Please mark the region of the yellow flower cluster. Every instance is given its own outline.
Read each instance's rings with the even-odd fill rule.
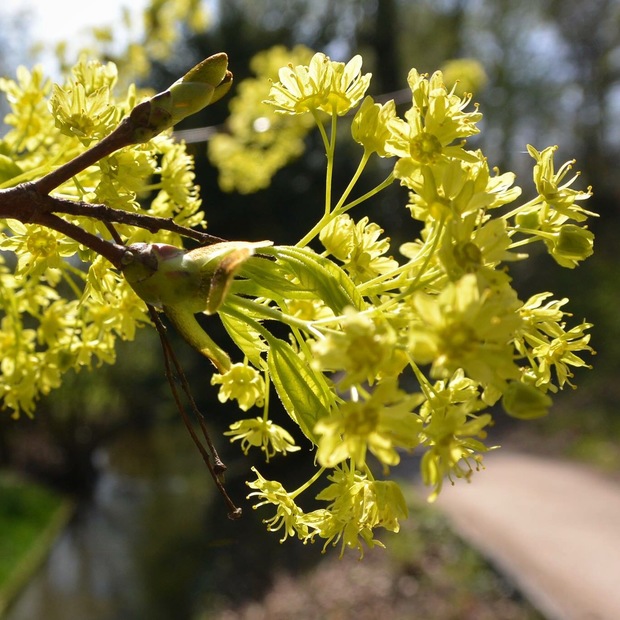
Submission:
[[[379,104],[366,95],[370,80],[358,55],[345,64],[298,48],[291,63],[275,71],[285,52],[280,47],[256,58],[254,71],[278,81],[256,78],[242,85],[232,107],[231,134],[212,141],[211,154],[220,167],[222,187],[249,192],[265,186],[276,170],[300,152],[310,124],[316,124],[326,152],[325,194],[316,223],[295,246],[230,242],[184,251],[173,234],[152,235],[142,228],[118,227],[134,253],[145,252],[155,263],[128,263],[123,272],[145,301],[160,303],[191,344],[216,363],[220,402],[235,400],[242,411],[262,406],[263,416],[234,421],[226,434],[246,452],[257,447],[267,459],[299,451],[298,437],[269,418],[269,395],[273,387],[296,430],[311,444],[317,473],[293,492],[259,474],[249,485],[257,504],[275,509],[266,526],[289,537],[359,550],[376,545],[375,528],[397,531],[408,510],[397,483],[375,478],[400,464],[403,453],[420,452],[422,476],[436,498],[445,480],[467,479],[481,467],[487,430],[500,403],[506,414],[525,420],[547,414],[553,394],[571,383],[573,368],[586,366],[590,323],[568,326],[564,303],[545,291],[522,301],[508,272],[512,262],[527,259],[526,246],[539,242],[558,264],[572,269],[593,252],[593,236],[585,224],[592,214],[581,206],[592,192],[573,189],[572,161],[555,169],[553,148],[527,148],[534,161],[535,198],[522,204],[514,174],[491,169],[482,151],[469,149],[468,139],[477,133],[481,115],[469,96],[445,85],[441,71],[428,76],[413,69],[408,76],[412,105],[400,117],[393,102]],[[137,326],[146,320],[143,305],[124,279],[93,253],[42,227],[8,221],[1,232],[0,248],[18,254],[15,270],[0,262],[2,312],[0,397],[14,412],[32,412],[37,397],[58,385],[65,370],[113,359],[116,338],[132,339]],[[112,90],[116,77],[113,67],[81,60],[67,83],[52,90],[51,114],[44,109],[50,90],[39,69],[0,84],[13,105],[0,163],[5,187],[36,178],[107,134],[137,100],[134,88],[119,100]],[[147,191],[154,194],[147,211],[192,226],[203,221],[191,160],[183,147],[164,135],[111,155],[58,188],[57,194],[137,212]],[[383,224],[349,214],[395,181],[410,192],[405,210],[416,223],[397,232],[402,246],[391,248],[388,216]],[[339,196],[333,178],[340,123],[349,123],[352,139],[361,146],[358,166]],[[216,346],[192,315],[199,311],[218,315],[244,362]],[[352,199],[368,162],[377,156],[386,172],[385,181]],[[311,500],[325,503],[306,513],[300,497],[324,477],[329,481]],[[43,141],[35,143],[27,119],[35,113]],[[110,234],[102,225],[79,220],[84,229],[99,235]],[[194,90],[183,80],[176,86],[179,97]],[[212,91],[229,83],[217,73]],[[163,97],[164,112],[173,110],[175,102]],[[60,284],[73,292],[69,299],[58,294]],[[78,268],[78,259],[89,263],[88,269]]]
[[[33,414],[37,399],[59,385],[63,374],[70,370],[115,361],[115,345],[117,338],[133,340],[136,328],[148,322],[145,305],[129,287],[122,275],[111,270],[109,264],[64,235],[38,225],[5,220],[0,229],[0,249],[14,253],[18,257],[14,268],[9,269],[2,260],[0,275],[2,338],[2,372],[0,378],[0,397],[4,407],[18,416],[22,413]],[[0,180],[0,189],[38,178],[71,159],[112,131],[120,119],[136,104],[138,95],[132,86],[122,97],[115,93],[116,69],[111,63],[104,64],[83,58],[73,68],[66,83],[52,87],[39,66],[32,70],[18,69],[16,80],[0,79],[0,88],[7,96],[12,109],[4,119],[9,129],[2,140],[3,176]],[[192,226],[202,221],[198,191],[194,184],[193,161],[187,154],[183,145],[174,143],[169,136],[163,135],[148,143],[126,148],[100,161],[54,191],[56,196],[133,211],[143,210],[138,201],[152,192],[152,202],[145,212],[174,219],[179,223]],[[109,237],[109,232],[94,220],[77,217],[76,222],[86,231]],[[118,231],[133,241],[145,238],[147,231],[119,224]],[[179,242],[176,236],[166,232],[155,235],[148,233],[149,240]]]
[[[528,258],[522,249],[532,242],[543,242],[557,263],[572,268],[592,253],[592,235],[583,224],[591,214],[579,205],[591,192],[571,189],[576,177],[566,180],[571,162],[555,170],[552,149],[528,149],[535,162],[533,176],[538,195],[531,201],[515,205],[521,194],[513,173],[491,170],[482,152],[468,149],[467,139],[477,133],[481,115],[470,96],[445,85],[441,71],[429,76],[410,71],[411,107],[400,118],[392,101],[381,105],[364,96],[369,82],[357,57],[344,65],[317,53],[307,65],[283,67],[267,99],[277,112],[315,119],[327,154],[325,205],[321,218],[294,249],[275,247],[269,251],[272,263],[258,257],[249,261],[237,292],[259,296],[257,302],[230,300],[223,307],[249,330],[236,340],[246,356],[261,365],[266,352],[268,373],[289,415],[316,447],[317,475],[293,493],[259,475],[250,485],[261,506],[271,504],[277,515],[266,521],[268,528],[311,542],[317,537],[349,549],[375,545],[374,527],[396,530],[406,510],[394,483],[375,480],[373,465],[385,471],[399,464],[402,452],[420,451],[422,479],[432,488],[431,501],[440,493],[444,480],[469,479],[482,465],[487,429],[494,422],[489,407],[500,402],[507,414],[524,420],[546,414],[551,404],[550,395],[570,383],[572,367],[587,366],[580,354],[590,352],[587,322],[568,329],[561,302],[544,292],[523,303],[508,274],[509,263]],[[409,190],[409,213],[422,224],[421,234],[400,245],[401,262],[390,256],[390,242],[380,225],[364,217],[356,221],[348,212],[377,194],[395,180]],[[352,111],[351,136],[362,148],[358,168],[340,197],[333,196],[332,176],[338,118]],[[393,168],[385,181],[358,199],[349,198],[370,157],[394,158]],[[329,505],[306,514],[298,498],[322,476],[325,468],[332,483],[315,497]],[[275,318],[291,327],[290,344],[275,339],[264,322]],[[321,315],[292,313],[292,307],[312,301],[331,311]],[[306,247],[318,238],[326,251],[320,256]],[[260,347],[253,350],[246,335],[253,333]],[[252,315],[241,318],[240,308]]]

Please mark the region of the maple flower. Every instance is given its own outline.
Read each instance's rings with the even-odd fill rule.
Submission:
[[[571,171],[574,161],[565,162],[556,172],[553,158],[558,146],[547,147],[541,153],[529,144],[527,148],[529,153],[536,161],[533,172],[533,176],[537,191],[545,203],[564,216],[580,222],[585,220],[589,216],[595,216],[597,214],[587,211],[575,203],[587,199],[592,195],[591,187],[584,191],[572,189],[571,186],[578,177],[579,173],[574,174],[571,179],[565,180],[567,175]]]
[[[96,61],[88,61],[83,57],[73,70],[73,77],[62,87],[54,83],[50,106],[57,127],[65,135],[79,139],[87,147],[92,141],[99,140],[110,132],[118,122],[120,114],[112,99],[112,90],[116,80],[116,68],[112,63],[102,64]]]
[[[573,268],[577,266],[580,261],[585,259],[593,254],[594,234],[586,228],[571,224],[565,224],[560,227],[558,231],[553,233],[540,233],[551,255],[558,264],[567,268]]]
[[[368,153],[376,152],[381,157],[390,157],[394,155],[386,147],[387,141],[392,135],[389,125],[390,120],[396,118],[395,104],[392,99],[383,105],[374,102],[373,98],[367,95],[354,118],[351,127],[352,136],[355,141],[361,144]]]
[[[395,356],[396,334],[385,320],[374,320],[366,314],[358,313],[350,308],[346,308],[341,330],[313,343],[312,348],[314,356],[313,367],[318,370],[344,370],[346,374],[339,383],[344,390],[354,384],[372,380]]]
[[[332,467],[350,457],[357,468],[363,467],[366,461],[366,453],[369,449],[384,465],[391,466],[396,465],[401,461],[397,448],[412,449],[419,443],[420,419],[411,411],[424,400],[420,394],[408,394],[398,389],[395,379],[380,381],[369,397],[345,402],[338,410],[328,417],[320,419],[315,428],[315,432],[320,436],[318,443],[317,460],[322,466]]]
[[[575,352],[584,351],[593,353],[593,349],[589,345],[590,335],[584,332],[593,325],[585,322],[574,327],[548,342],[543,342],[533,350],[533,356],[539,360],[538,372],[539,378],[536,385],[546,385],[551,383],[551,370],[555,369],[558,384],[560,388],[567,384],[574,387],[570,381],[573,375],[568,366],[591,368]]]
[[[255,405],[262,406],[265,394],[265,387],[263,378],[259,372],[254,368],[245,364],[239,363],[232,365],[228,371],[222,374],[214,374],[211,379],[211,385],[221,385],[218,396],[218,400],[223,403],[231,399],[237,400],[240,408],[245,411]]]
[[[469,479],[475,468],[479,468],[482,460],[481,453],[489,450],[480,440],[486,437],[485,428],[493,421],[490,414],[471,415],[467,404],[458,404],[433,410],[426,420],[423,432],[425,437],[424,445],[429,447],[422,459],[421,470],[424,483],[435,488],[428,501],[434,501],[440,493],[445,476],[452,480],[452,476]]]
[[[267,525],[267,529],[274,532],[282,529],[284,533],[280,541],[284,541],[289,537],[298,534],[301,538],[308,536],[308,528],[302,520],[303,512],[295,502],[293,494],[286,491],[280,482],[267,480],[253,467],[252,471],[256,474],[257,480],[245,484],[255,490],[248,494],[248,498],[255,497],[261,500],[252,507],[256,509],[264,505],[273,504],[276,508],[276,515],[263,521]]]
[[[280,81],[272,85],[269,98],[265,102],[275,106],[281,112],[292,114],[301,114],[318,110],[331,114],[344,115],[357,105],[364,95],[370,82],[370,74],[361,75],[362,58],[358,55],[354,57],[346,64],[333,61],[323,53],[316,53],[308,65],[288,66],[279,70]]]
[[[334,546],[341,542],[341,558],[346,549],[358,549],[362,558],[364,554],[363,543],[370,548],[384,545],[373,537],[373,529],[379,527],[395,532],[400,530],[399,519],[407,518],[408,510],[400,487],[394,481],[375,481],[344,463],[335,469],[328,478],[331,483],[316,496],[317,500],[330,502],[326,509],[318,509],[303,516],[309,531],[307,540],[313,541],[316,535],[326,540],[323,550],[330,544]]]
[[[498,389],[501,393],[507,379],[518,379],[521,373],[513,361],[513,352],[507,344],[511,341],[521,324],[522,319],[516,311],[519,303],[513,290],[506,286],[499,289],[481,288],[475,275],[469,273],[454,283],[450,283],[438,296],[415,293],[413,303],[419,316],[410,329],[410,351],[417,363],[432,363],[431,376],[438,377],[449,375],[459,368],[463,368],[468,376],[478,381],[486,388]]]
[[[378,275],[390,272],[398,268],[398,262],[392,258],[384,255],[390,250],[390,238],[380,237],[384,231],[378,224],[369,221],[368,217],[363,218],[356,224],[348,214],[341,214],[322,229],[319,238],[328,251],[333,255],[344,262],[343,268],[348,272],[354,281],[364,282],[372,279]]]
[[[296,452],[302,448],[296,446],[293,437],[285,429],[262,417],[240,420],[230,425],[230,430],[223,434],[232,437],[231,441],[241,440],[241,448],[247,456],[251,447],[260,447],[265,454],[267,463],[276,453]]]
[[[483,116],[475,109],[471,112],[464,111],[471,101],[471,94],[461,98],[445,86],[441,72],[437,71],[429,78],[412,68],[408,77],[408,82],[412,92],[412,106],[405,114],[406,121],[397,117],[389,122],[393,135],[387,144],[388,150],[401,159],[395,166],[395,176],[401,180],[409,174],[409,163],[419,165],[436,163],[447,157],[454,157],[468,161],[474,161],[472,155],[464,150],[462,143],[456,141],[478,133],[477,123]]]

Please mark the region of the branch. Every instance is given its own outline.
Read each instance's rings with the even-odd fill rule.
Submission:
[[[38,183],[25,183],[9,189],[0,190],[0,219],[14,219],[25,224],[33,223],[48,227],[62,233],[103,256],[113,264],[116,268],[120,268],[125,250],[116,238],[116,243],[109,242],[59,217],[54,213],[63,213],[69,215],[89,217],[102,222],[108,227],[115,223],[126,224],[142,228],[152,232],[167,230],[197,241],[203,245],[207,245],[223,241],[221,238],[180,225],[169,218],[163,218],[140,213],[133,213],[112,208],[103,204],[91,204],[42,194]]]
[[[224,239],[177,224],[172,218],[164,218],[141,213],[136,213],[115,209],[103,204],[93,204],[54,197],[50,197],[47,207],[50,211],[72,215],[90,217],[106,223],[112,223],[125,224],[142,228],[152,233],[162,230],[167,230],[197,241],[204,245],[208,245],[224,241]]]
[[[123,258],[127,251],[125,247],[116,243],[105,240],[83,229],[77,225],[67,221],[52,213],[54,205],[58,199],[39,193],[37,186],[31,183],[25,183],[18,186],[0,191],[0,219],[14,219],[26,224],[38,224],[57,231],[100,254],[117,268],[121,267]]]
[[[220,53],[206,59],[197,65],[163,92],[135,106],[111,133],[87,150],[36,181],[0,191],[0,219],[14,219],[24,223],[35,223],[59,231],[105,257],[116,267],[120,269],[126,250],[117,242],[121,239],[113,234],[114,242],[106,241],[55,215],[61,213],[91,217],[104,223],[109,230],[113,230],[113,223],[125,223],[151,231],[168,230],[193,239],[205,245],[215,243],[222,239],[181,226],[170,219],[119,211],[104,205],[91,205],[81,202],[75,202],[50,196],[50,192],[95,163],[124,147],[146,142],[191,114],[216,101],[227,93],[232,83],[232,75],[227,69],[228,60],[226,54]]]
[[[131,115],[122,120],[113,132],[89,149],[33,183],[39,193],[43,195],[47,194],[98,161],[124,147],[135,143],[135,123]]]
[[[220,458],[211,439],[204,419],[193,398],[188,381],[166,335],[166,329],[153,306],[147,304],[150,316],[155,326],[159,336],[164,356],[165,373],[178,410],[189,433],[200,453],[218,489],[222,495],[229,509],[228,517],[234,521],[242,516],[242,509],[236,506],[226,491],[222,480],[226,467]],[[199,423],[202,432],[208,447],[204,447],[196,433],[181,401],[174,376],[180,381],[183,389],[190,403],[191,409]]]

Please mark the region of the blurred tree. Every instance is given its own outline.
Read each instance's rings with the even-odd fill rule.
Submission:
[[[578,156],[583,163],[586,176],[596,187],[597,201],[604,205],[607,213],[613,210],[616,217],[620,215],[620,190],[616,170],[620,152],[620,4],[617,0],[594,0],[586,3],[573,0],[560,2],[553,0],[549,5],[550,14],[554,16],[560,33],[567,46],[567,55],[572,68],[571,82],[565,85],[565,96],[572,97],[574,104],[571,117]]]

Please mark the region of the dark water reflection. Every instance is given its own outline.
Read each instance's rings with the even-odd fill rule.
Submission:
[[[60,619],[93,620],[183,620],[227,601],[238,602],[250,596],[257,596],[269,582],[271,569],[279,565],[298,566],[296,545],[278,545],[276,536],[267,536],[258,516],[244,503],[244,518],[239,522],[228,521],[224,504],[215,492],[204,465],[183,430],[175,427],[128,435],[97,457],[102,472],[92,499],[80,507],[76,516],[56,543],[47,561],[6,616],[6,620]],[[229,487],[236,499],[244,498],[248,489],[229,477]],[[315,554],[304,548],[305,561],[311,561]],[[247,474],[247,462],[239,463]]]

